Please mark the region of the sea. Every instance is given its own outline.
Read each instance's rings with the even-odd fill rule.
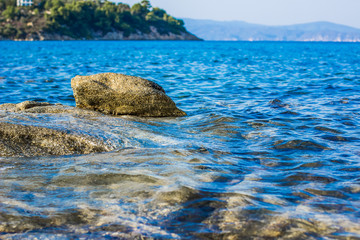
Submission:
[[[16,119],[23,124],[75,128],[79,131],[99,136],[115,146],[112,152],[83,155],[31,157],[0,157],[0,238],[7,239],[360,239],[360,43],[258,42],[116,41],[60,41],[26,42],[0,41],[0,103],[17,103],[29,100],[76,106],[70,83],[74,76],[111,72],[143,77],[161,85],[178,106],[187,113],[187,117],[145,118],[132,116],[82,117],[55,114],[31,115]]]

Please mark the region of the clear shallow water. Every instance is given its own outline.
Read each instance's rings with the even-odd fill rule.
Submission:
[[[103,72],[115,72],[144,77],[160,84],[188,116],[181,118],[139,118],[135,117],[83,118],[69,115],[21,116],[0,115],[2,119],[11,119],[32,124],[48,123],[50,127],[70,128],[107,139],[117,148],[114,152],[81,156],[22,158],[0,158],[0,238],[100,238],[221,239],[258,238],[309,239],[328,238],[347,239],[360,237],[360,133],[359,129],[360,99],[360,44],[315,43],[177,42],[0,42],[0,103],[16,103],[27,100],[44,101],[75,105],[69,81],[76,75],[87,75]]]

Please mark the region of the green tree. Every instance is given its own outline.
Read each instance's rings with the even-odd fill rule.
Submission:
[[[137,3],[133,5],[131,9],[131,14],[135,16],[138,16],[142,18],[146,18],[145,17],[149,11],[146,6],[144,6],[138,3]]]
[[[6,24],[2,30],[2,34],[3,36],[8,38],[14,36],[16,33],[17,35],[17,30],[9,24]]]
[[[16,15],[17,17],[19,13],[19,11],[16,7],[12,5],[8,5],[4,11],[2,12],[2,16],[6,19],[14,19]]]
[[[16,6],[16,0],[0,0],[0,10],[4,10],[9,6]]]
[[[150,11],[152,7],[150,1],[148,0],[142,0],[141,3],[141,5],[147,9],[149,11]]]
[[[155,15],[160,18],[164,18],[163,17],[166,13],[166,11],[162,9],[155,7],[155,9],[154,7],[152,11],[154,14]]]

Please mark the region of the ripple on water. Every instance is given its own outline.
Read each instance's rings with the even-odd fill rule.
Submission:
[[[107,141],[115,151],[101,154],[59,157],[23,158],[0,158],[0,238],[29,239],[75,238],[96,239],[251,239],[356,239],[360,237],[359,217],[360,172],[359,159],[359,90],[360,48],[357,44],[335,43],[193,42],[55,42],[0,42],[0,103],[35,100],[75,106],[70,81],[75,75],[87,75],[103,72],[114,72],[144,77],[159,83],[188,116],[184,118],[140,118],[132,116],[111,117],[46,114],[41,117],[28,114],[20,116],[0,111],[0,120],[28,124],[39,125],[85,133]]]

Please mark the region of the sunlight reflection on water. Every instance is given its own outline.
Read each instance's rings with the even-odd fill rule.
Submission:
[[[88,155],[26,158],[0,158],[0,238],[136,238],[185,239],[208,238],[216,239],[265,238],[317,239],[322,238],[356,238],[360,236],[359,211],[360,207],[359,162],[359,102],[360,63],[354,61],[360,54],[360,46],[355,44],[306,43],[190,42],[0,42],[2,48],[0,62],[0,103],[34,100],[75,105],[69,80],[76,75],[87,75],[102,72],[116,72],[144,77],[160,84],[188,116],[180,118],[96,117],[77,117],[66,115],[19,116],[0,113],[1,121],[17,121],[33,125],[46,123],[49,127],[70,129],[106,139],[114,145],[114,152]]]

